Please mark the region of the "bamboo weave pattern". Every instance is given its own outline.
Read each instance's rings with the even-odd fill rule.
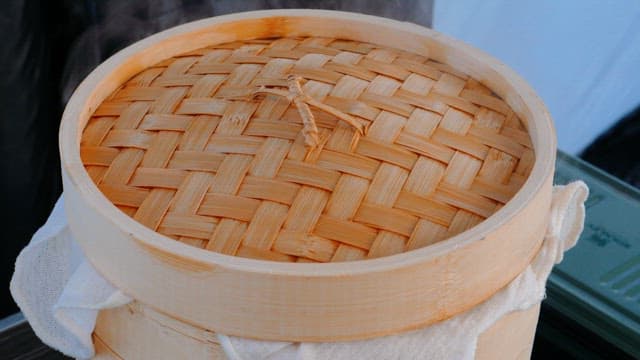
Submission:
[[[278,261],[319,262],[346,261],[385,256],[418,248],[446,239],[476,225],[502,207],[524,183],[533,165],[534,155],[526,128],[506,103],[479,82],[449,66],[412,53],[355,41],[311,37],[252,40],[216,45],[171,58],[141,72],[118,89],[98,107],[86,127],[81,140],[81,157],[90,176],[107,198],[137,222],[179,241],[224,254]],[[305,148],[300,114],[289,98],[269,94],[256,98],[246,97],[258,88],[267,87],[286,90],[289,74],[302,78],[302,89],[307,96],[355,118],[367,129],[364,136],[331,114],[311,108],[318,130],[318,147]]]

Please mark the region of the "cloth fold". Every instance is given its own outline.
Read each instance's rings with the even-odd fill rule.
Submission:
[[[513,281],[486,301],[470,310],[425,328],[400,334],[359,341],[324,343],[295,343],[260,341],[217,334],[227,356],[232,360],[260,359],[279,360],[351,359],[356,358],[379,359],[412,358],[439,359],[473,359],[479,335],[499,319],[510,312],[527,309],[543,300],[546,281],[554,264],[562,260],[564,252],[574,246],[583,228],[585,212],[584,203],[588,195],[588,188],[583,182],[578,181],[567,185],[554,187],[549,226],[542,247],[533,262]],[[70,232],[63,209],[64,201],[61,196],[45,225],[39,229],[17,258],[15,270],[11,283],[11,293],[38,336],[44,343],[72,357],[84,359],[95,355],[91,337],[99,310],[123,305],[133,300],[100,276],[83,255]]]
[[[61,195],[46,223],[35,233],[30,242],[17,257],[13,276],[10,285],[11,294],[38,337],[46,344],[71,357],[85,359],[93,357],[95,353],[91,337],[99,310],[124,305],[132,300],[105,280],[87,261],[69,229],[64,210],[64,200]]]

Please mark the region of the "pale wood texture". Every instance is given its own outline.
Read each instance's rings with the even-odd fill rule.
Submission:
[[[194,327],[157,312],[138,303],[134,303],[114,309],[104,310],[99,315],[94,334],[94,342],[97,348],[97,355],[107,354],[127,360],[166,359],[225,359],[224,354],[215,334],[204,329]]]
[[[95,355],[91,360],[122,360],[122,358],[109,347],[104,341],[94,334],[93,336],[93,340],[95,351]]]
[[[132,77],[98,107],[83,133],[80,152],[85,166],[104,195],[138,222],[175,240],[225,254],[269,260],[316,262],[345,261],[386,256],[422,247],[452,237],[483,221],[511,199],[529,175],[535,159],[527,130],[509,106],[488,88],[467,75],[419,54],[369,43],[321,37],[242,40],[214,45],[168,58]]]
[[[476,355],[476,359],[507,360],[523,360],[530,359],[540,310],[540,303],[526,310],[516,311],[506,315],[482,333],[478,340]]]
[[[103,310],[99,316],[94,336],[96,347],[96,359],[195,359],[226,359],[224,352],[213,333],[183,324],[176,320],[156,312],[138,303],[114,309]],[[478,337],[475,360],[524,360],[530,358],[539,313],[540,305],[538,304],[526,310],[512,312],[499,319]],[[404,358],[402,354],[397,354],[398,358]]]
[[[487,55],[458,42],[418,26],[369,16],[321,11],[268,11],[232,15],[188,24],[150,37],[120,52],[95,70],[80,86],[68,104],[62,121],[60,140],[66,210],[72,230],[90,261],[102,275],[129,295],[184,322],[226,334],[268,340],[305,341],[330,341],[368,338],[420,327],[451,317],[480,303],[521,273],[539,249],[547,223],[555,155],[555,135],[548,112],[529,86],[509,69]],[[513,110],[515,116],[504,118],[506,123],[521,119],[529,133],[535,154],[531,174],[514,197],[487,219],[452,238],[424,247],[423,238],[439,239],[447,233],[441,228],[427,224],[414,225],[421,235],[410,244],[420,248],[399,254],[360,261],[327,263],[285,263],[233,257],[195,247],[206,246],[196,237],[184,237],[193,247],[154,232],[115,207],[97,188],[90,176],[122,185],[142,161],[158,164],[163,152],[147,160],[143,146],[153,147],[146,133],[131,137],[132,146],[117,153],[113,161],[121,164],[122,171],[85,170],[79,150],[82,132],[92,115],[102,116],[98,129],[111,128],[116,120],[108,113],[125,110],[118,104],[95,111],[125,82],[162,61],[198,49],[241,40],[264,38],[293,38],[310,36],[342,39],[401,49],[433,60],[435,69],[455,77],[470,76],[492,90]],[[193,211],[188,202],[172,203],[183,175],[180,169],[159,176],[152,170],[143,175],[165,185],[142,191],[129,198],[131,207],[140,206],[135,212],[123,207],[132,217],[143,207],[139,220],[155,226],[163,209]],[[211,152],[194,162],[225,169],[231,176],[209,179],[206,173],[187,179],[201,189],[210,181],[221,193],[212,195],[205,211],[218,212],[216,203],[230,199],[246,167],[251,168],[250,154],[232,154],[222,158]],[[232,133],[249,116],[247,112],[236,121],[225,121],[221,102],[182,101],[180,106],[220,115],[218,122],[203,118],[195,122],[198,135],[188,141],[189,146],[207,146],[209,133],[223,129]],[[214,251],[233,252],[240,234],[251,230],[244,222],[253,199],[246,197],[248,207],[239,208],[234,218],[226,218],[213,225],[215,234],[226,241]],[[162,103],[138,105],[127,111],[133,124],[141,116],[152,129],[168,121],[161,116],[146,121],[142,115],[152,111],[162,115],[183,96],[182,84],[162,97]],[[329,200],[321,187],[276,186],[271,197],[293,202],[301,196],[316,208]],[[401,232],[385,230],[374,252],[397,251],[411,224],[407,221],[384,225]],[[434,100],[444,105],[455,102],[449,133],[467,129],[454,123],[470,108],[445,93],[455,90],[453,84],[439,88]],[[364,197],[361,176],[353,175],[335,180],[348,188],[335,193],[349,202]],[[349,247],[338,247],[334,256],[347,260],[365,256],[358,246],[372,242],[367,236],[354,237]],[[315,238],[292,237],[278,246],[286,251],[292,249],[290,241],[311,244],[315,254],[326,254],[327,247]],[[216,74],[209,74],[202,84],[191,88],[200,97],[217,86]],[[399,159],[383,170],[403,176],[404,152],[386,151]],[[467,153],[461,151],[455,173],[464,174],[474,163]],[[421,163],[421,173],[442,173],[442,177],[457,178],[434,163]],[[284,214],[284,207],[260,203],[253,213]],[[479,221],[475,216],[456,216],[454,229],[462,229]],[[429,191],[435,183],[412,180],[409,174],[406,181],[417,191]],[[483,139],[494,124],[489,116],[482,121],[488,130],[466,130]],[[308,229],[314,221],[284,222],[283,228]],[[188,213],[172,215],[169,225],[185,220],[202,220]],[[331,215],[339,220],[348,219],[350,208],[331,210]],[[374,152],[379,148],[361,138],[357,146]],[[108,142],[118,143],[129,130],[121,128]],[[176,114],[175,130],[187,125],[182,114]],[[193,227],[205,233],[213,226],[205,221]],[[380,205],[365,206],[364,218],[377,211]],[[331,176],[316,178],[319,185],[333,184]],[[178,141],[168,133],[160,138],[164,144]],[[97,158],[108,159],[116,153],[107,149]],[[253,247],[242,247],[244,256],[254,256]],[[503,177],[502,170],[479,169]],[[384,83],[375,86],[382,93],[389,87]],[[115,194],[122,190],[117,185],[108,190]],[[498,140],[497,145],[505,149],[512,147]],[[253,72],[238,74],[238,81]],[[267,174],[274,168],[258,167]],[[305,213],[301,207],[288,212]],[[445,132],[445,139],[458,139]],[[477,211],[487,210],[478,202]],[[295,174],[296,164],[287,171]],[[365,163],[362,171],[372,171]],[[194,195],[184,192],[185,199]],[[149,81],[143,76],[136,81]]]

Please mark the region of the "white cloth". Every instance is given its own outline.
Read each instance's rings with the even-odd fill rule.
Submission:
[[[91,337],[99,310],[124,305],[132,300],[116,289],[94,270],[88,262],[71,234],[64,211],[64,202],[62,196],[57,202],[47,222],[35,233],[30,242],[21,252],[16,260],[15,269],[10,285],[10,289],[13,297],[36,334],[44,343],[72,357],[85,359],[94,356],[94,349]]]
[[[555,187],[550,215],[550,222],[542,248],[530,266],[506,287],[481,304],[471,310],[423,329],[395,335],[360,341],[327,343],[294,343],[259,341],[222,335],[218,336],[225,352],[231,360],[276,359],[310,360],[315,359],[352,359],[356,358],[377,359],[417,358],[424,359],[470,359],[474,357],[478,336],[500,318],[509,312],[526,309],[542,300],[547,278],[554,264],[561,261],[564,252],[574,246],[583,227],[585,210],[583,206],[589,191],[583,182],[575,182],[568,185]],[[70,356],[87,359],[95,354],[91,337],[99,309],[121,306],[132,300],[110,284],[90,266],[75,243],[67,225],[61,197],[46,224],[36,233],[30,243],[19,255],[11,285],[11,293],[37,335],[47,344]]]

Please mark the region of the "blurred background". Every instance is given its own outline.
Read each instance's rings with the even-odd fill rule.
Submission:
[[[4,0],[0,18],[0,68],[3,74],[0,84],[0,225],[4,232],[0,253],[0,319],[19,311],[7,291],[16,256],[46,219],[61,191],[57,136],[59,121],[66,102],[82,79],[102,61],[129,44],[164,29],[196,19],[240,11],[279,8],[318,8],[360,12],[388,17],[428,26],[469,43],[493,55],[514,69],[529,82],[546,104],[555,120],[561,150],[573,157],[579,157],[633,186],[640,186],[640,1],[576,0],[555,1],[461,0],[241,0],[66,0],[50,1]],[[536,344],[538,357],[545,352]]]

